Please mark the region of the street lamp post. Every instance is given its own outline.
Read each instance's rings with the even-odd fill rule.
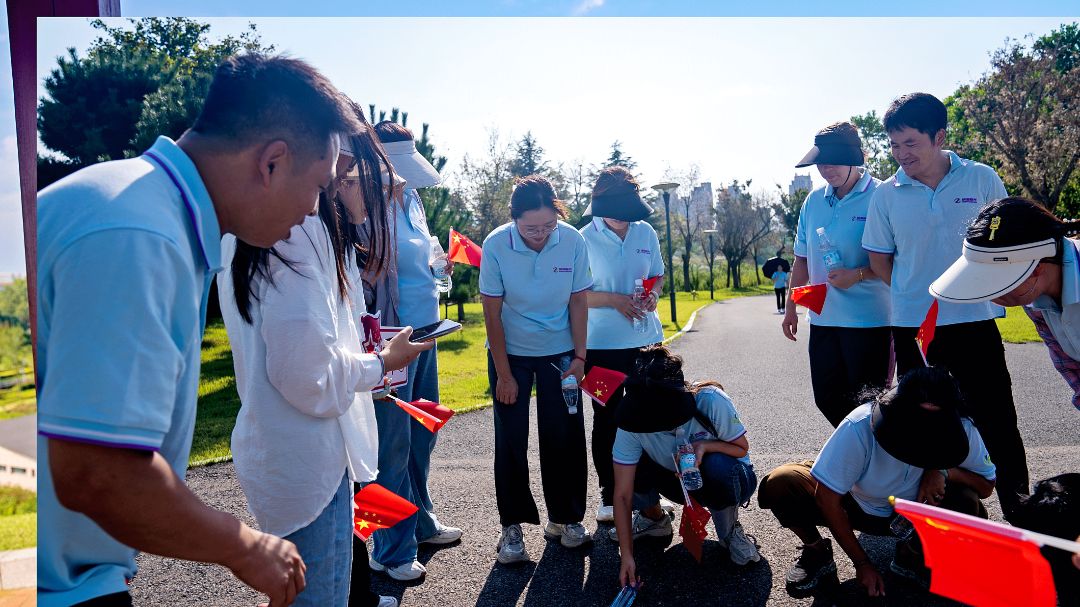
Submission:
[[[671,232],[670,223],[670,194],[677,189],[679,184],[671,182],[664,182],[651,187],[660,193],[664,199],[667,245],[668,267],[670,303],[671,320],[673,324],[677,322],[673,272],[674,273]]]
[[[702,232],[708,235],[709,243],[709,274],[710,296],[711,301],[714,297],[714,288],[713,271],[715,252],[714,254],[713,235],[718,233],[718,230],[714,229],[706,229]]]

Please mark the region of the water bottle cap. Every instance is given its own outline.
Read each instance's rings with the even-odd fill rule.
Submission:
[[[635,279],[635,286],[643,286],[643,279]]]

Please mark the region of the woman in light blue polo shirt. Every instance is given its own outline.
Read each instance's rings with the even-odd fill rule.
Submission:
[[[530,489],[527,453],[528,447],[530,393],[535,382],[542,481],[548,513],[545,537],[558,538],[565,547],[577,547],[592,539],[581,524],[585,511],[587,476],[583,415],[570,413],[561,393],[560,378],[572,374],[580,381],[584,373],[588,308],[587,291],[591,285],[587,247],[581,235],[569,225],[558,220],[568,213],[547,178],[534,174],[518,180],[509,203],[512,221],[493,230],[484,240],[479,282],[488,340],[488,373],[494,405],[496,499],[503,531],[498,544],[498,562],[506,564],[528,561],[521,530],[521,523],[540,524],[540,517]],[[563,356],[571,361],[566,374],[556,368]]]
[[[890,368],[891,341],[889,288],[870,268],[868,255],[861,245],[871,195],[880,182],[863,169],[864,155],[856,126],[846,122],[839,122],[824,128],[815,137],[815,145],[796,166],[801,167],[815,164],[828,185],[810,192],[801,209],[794,248],[796,257],[789,279],[790,290],[808,284],[828,284],[828,294],[821,314],[809,311],[810,335],[808,345],[812,385],[816,405],[835,428],[858,403],[857,394],[866,387],[885,387]],[[782,326],[785,335],[794,342],[798,327],[798,312],[794,305],[787,305]]]
[[[584,214],[593,216],[592,221],[580,230],[588,247],[593,286],[588,295],[589,310],[586,372],[594,365],[629,374],[642,347],[661,342],[663,338],[661,321],[655,310],[663,282],[664,268],[656,231],[644,220],[653,209],[640,198],[638,182],[626,168],[616,166],[603,169],[592,190],[592,200]],[[597,522],[612,522],[614,518],[612,505],[614,482],[611,454],[616,432],[614,413],[623,395],[621,387],[609,397],[606,405],[593,399],[592,457],[601,489],[601,502],[596,515]],[[643,306],[636,305],[632,296],[637,280],[658,278]]]

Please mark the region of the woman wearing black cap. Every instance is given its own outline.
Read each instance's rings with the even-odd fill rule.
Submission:
[[[589,309],[586,372],[595,365],[629,374],[640,348],[663,341],[662,325],[655,308],[663,282],[664,266],[656,232],[645,220],[653,209],[640,198],[639,186],[632,174],[624,167],[605,168],[599,175],[592,191],[592,199],[584,214],[594,218],[580,230],[588,248],[593,285],[588,294]],[[608,399],[606,405],[593,399],[592,455],[601,491],[601,500],[596,516],[598,522],[613,522],[612,496],[614,488],[611,454],[616,432],[613,413],[621,400],[623,391],[620,387]],[[633,295],[636,283],[649,278],[658,278],[644,301],[634,302]]]
[[[961,257],[930,286],[930,292],[939,299],[955,303],[976,303],[988,301],[1004,306],[1021,306],[1034,323],[1040,336],[1048,347],[1052,362],[1074,392],[1072,403],[1080,410],[1080,241],[1065,236],[1080,233],[1080,221],[1062,221],[1033,201],[1020,197],[1009,197],[991,203],[982,209],[968,230]]]
[[[794,597],[810,596],[823,580],[837,581],[831,541],[822,538],[817,526],[828,526],[835,540],[854,563],[858,581],[872,597],[884,595],[884,581],[857,540],[854,530],[873,535],[892,535],[893,508],[889,496],[918,501],[986,519],[987,513],[980,500],[991,496],[997,473],[976,427],[961,413],[962,403],[957,385],[947,370],[921,367],[906,374],[894,390],[885,391],[847,416],[822,448],[816,460],[783,465],[763,477],[759,494],[759,507],[771,510],[781,524],[802,539],[801,555],[786,574],[786,590]],[[920,547],[916,538],[897,544],[896,556],[889,567],[893,572],[925,584],[927,580]]]
[[[633,540],[643,535],[671,535],[671,521],[660,506],[657,493],[675,502],[684,503],[683,491],[676,469],[674,454],[680,436],[691,442],[702,479],[702,487],[689,493],[698,503],[711,510],[716,533],[736,564],[743,565],[760,559],[756,545],[747,537],[737,519],[738,505],[748,503],[757,485],[757,480],[748,456],[746,431],[730,399],[717,382],[686,383],[682,370],[682,359],[663,346],[653,346],[642,351],[626,384],[626,393],[614,416],[618,428],[613,451],[615,487],[614,497],[615,527],[621,554],[620,583],[624,585],[637,583],[636,566],[633,555]],[[631,509],[635,502],[641,508],[631,522]]]
[[[796,166],[816,165],[828,185],[810,192],[801,209],[794,246],[795,260],[788,285],[790,289],[808,284],[828,284],[828,294],[821,314],[808,311],[810,327],[809,353],[812,384],[816,405],[835,428],[858,403],[857,394],[866,387],[884,388],[890,369],[890,307],[888,286],[875,275],[869,264],[869,258],[861,243],[871,196],[880,182],[863,169],[864,155],[856,126],[846,122],[839,122],[824,128],[815,137],[815,145]],[[782,327],[785,336],[794,342],[798,327],[798,313],[794,305],[787,305]]]

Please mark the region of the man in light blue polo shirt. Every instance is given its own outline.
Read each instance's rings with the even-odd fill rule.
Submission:
[[[136,549],[182,559],[222,564],[277,605],[288,605],[304,587],[303,562],[292,543],[251,529],[233,517],[208,507],[183,485],[194,426],[202,339],[209,283],[221,266],[220,237],[229,232],[255,245],[269,247],[312,212],[320,190],[332,186],[338,134],[360,128],[346,99],[320,74],[305,63],[287,58],[250,55],[230,58],[219,67],[198,121],[176,144],[163,136],[142,157],[99,164],[78,172],[41,191],[38,204],[39,398],[39,504],[38,601],[44,607],[57,607],[90,602],[96,606],[131,605],[127,584],[136,573]]]
[[[579,232],[560,220],[568,214],[549,180],[537,174],[519,179],[511,196],[510,210],[513,221],[495,229],[485,238],[479,279],[488,341],[488,376],[494,403],[495,455],[494,467],[496,496],[502,530],[498,545],[498,562],[508,564],[528,561],[521,528],[522,523],[540,524],[539,514],[530,488],[528,458],[530,395],[535,382],[538,435],[544,495],[549,518],[543,534],[571,549],[592,541],[583,524],[587,486],[587,475],[583,416],[577,406],[580,392],[574,391],[573,409],[565,402],[560,382],[573,374],[579,383],[584,373],[588,306],[587,291],[592,284],[587,247]]]
[[[656,306],[663,283],[664,267],[656,232],[645,220],[653,209],[641,199],[638,182],[627,169],[615,166],[601,170],[591,194],[591,202],[584,214],[593,216],[593,220],[580,230],[588,249],[593,286],[588,295],[589,308],[586,371],[597,366],[629,374],[642,347],[662,342],[663,332]],[[609,396],[606,405],[593,399],[592,456],[601,491],[601,499],[596,516],[597,522],[612,522],[614,518],[613,506],[614,476],[611,455],[617,429],[614,414],[624,394],[621,386]],[[648,278],[657,279],[646,299],[635,302],[633,295],[637,282]]]
[[[883,119],[900,170],[877,188],[871,201],[862,246],[869,251],[871,267],[891,286],[893,335],[898,376],[924,363],[914,338],[931,305],[930,284],[947,269],[962,251],[964,233],[984,205],[1008,195],[994,170],[943,149],[947,117],[943,103],[926,93],[911,93],[893,101]],[[988,302],[966,305],[941,301],[939,307],[936,332],[927,354],[928,363],[946,368],[953,374],[999,472],[998,493],[1006,520],[1016,506],[1020,495],[1029,493],[1025,449],[1019,432],[1002,342],[994,318],[1004,316],[1003,308]]]
[[[848,122],[837,122],[817,132],[814,146],[795,167],[815,165],[827,185],[810,193],[801,208],[794,246],[795,258],[790,284],[792,288],[808,284],[828,284],[828,294],[820,314],[809,310],[810,335],[808,349],[815,404],[835,428],[858,403],[857,394],[866,387],[885,387],[890,365],[889,288],[874,274],[862,242],[870,199],[880,182],[864,169],[865,156],[856,126]],[[798,330],[798,311],[793,304],[786,307],[782,328],[785,336],[793,341]],[[839,254],[838,266],[830,268],[824,256],[823,239]]]

